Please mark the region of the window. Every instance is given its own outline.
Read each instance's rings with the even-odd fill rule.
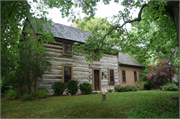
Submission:
[[[134,71],[134,80],[136,83],[137,79],[137,73],[138,72]]]
[[[108,76],[109,84],[114,84],[115,83],[114,70],[115,69],[108,69]]]
[[[122,70],[122,78],[123,82],[126,82],[126,79],[125,70]]]
[[[72,43],[66,42],[63,43],[63,47],[64,51],[63,49],[63,54],[73,54],[71,53],[72,51]]]
[[[63,82],[66,83],[70,80],[72,79],[72,66],[63,66]]]

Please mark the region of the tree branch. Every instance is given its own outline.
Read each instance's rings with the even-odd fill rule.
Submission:
[[[102,39],[102,44],[100,50],[102,48],[103,42],[105,39],[107,35],[108,35],[114,30],[118,28],[122,28],[125,24],[130,23],[132,23],[136,21],[141,21],[141,17],[142,11],[147,5],[148,4],[144,4],[141,8],[138,14],[138,18],[135,19],[131,21],[125,21],[124,24],[123,24],[120,26],[118,25],[113,28],[105,35],[104,36]]]

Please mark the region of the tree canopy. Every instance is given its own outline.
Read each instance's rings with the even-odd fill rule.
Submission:
[[[153,55],[157,57],[164,57],[171,60],[171,62],[179,61],[176,54],[180,53],[179,52],[177,47],[179,47],[178,43],[179,33],[179,1],[150,1],[138,0],[136,1],[128,0],[121,1],[117,0],[113,1],[126,7],[123,11],[119,11],[118,14],[113,16],[114,22],[109,24],[106,19],[100,19],[104,24],[100,27],[94,26],[93,30],[92,28],[88,30],[92,32],[92,36],[90,36],[85,44],[75,44],[76,48],[80,51],[89,50],[83,53],[87,55],[87,60],[93,61],[92,56],[97,56],[96,59],[101,58],[105,52],[115,53],[120,50],[112,49],[116,46],[120,47],[122,52],[126,52],[130,53],[136,57],[140,58],[141,62],[146,62],[143,59],[152,57]],[[18,55],[20,50],[19,48],[21,45],[25,45],[24,42],[19,42],[23,40],[30,39],[28,43],[32,50],[36,52],[40,52],[44,49],[43,44],[50,41],[55,42],[53,35],[49,30],[43,30],[43,24],[47,24],[47,28],[51,28],[51,20],[48,20],[46,16],[47,13],[46,8],[51,8],[55,7],[60,9],[62,17],[68,16],[73,19],[77,19],[73,10],[73,7],[82,9],[82,12],[86,14],[86,20],[84,19],[84,23],[88,21],[91,22],[96,22],[92,19],[96,12],[98,2],[102,2],[99,0],[76,0],[72,1],[66,0],[53,1],[45,0],[33,0],[38,4],[35,11],[40,11],[37,13],[29,11],[32,9],[28,1],[1,1],[1,45],[2,67],[2,74],[8,76],[6,77],[11,77],[18,65],[15,59]],[[33,30],[29,30],[30,26],[27,21],[27,17],[34,22],[36,29],[42,34],[35,38],[32,37]],[[140,8],[137,18],[133,19],[130,9]],[[125,27],[124,27],[127,23],[131,23],[133,27],[131,31],[127,31]],[[111,0],[103,0],[103,3],[107,5],[109,4]],[[40,19],[36,22],[38,20],[33,20],[36,16]],[[120,24],[120,20],[123,20],[124,22]],[[28,26],[22,29],[20,29],[24,26]],[[98,49],[97,53],[93,52]],[[38,45],[40,47],[35,47]]]

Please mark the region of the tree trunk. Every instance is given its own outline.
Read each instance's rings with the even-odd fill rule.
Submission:
[[[173,22],[175,26],[178,37],[179,39],[179,1],[169,1],[169,3],[166,7],[165,6],[166,10],[165,14],[170,17]]]

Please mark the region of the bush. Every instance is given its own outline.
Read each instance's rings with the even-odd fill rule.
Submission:
[[[133,86],[130,86],[130,91],[137,91],[137,87]]]
[[[124,91],[127,92],[127,91],[131,91],[131,87],[127,85],[127,86],[124,87]]]
[[[152,81],[148,80],[144,82],[144,89],[146,90],[150,90],[151,88],[151,82]]]
[[[107,89],[108,92],[113,92],[114,89]]]
[[[115,86],[114,88],[115,92],[124,92],[124,87],[119,86]]]
[[[74,80],[69,80],[67,84],[67,87],[68,91],[67,89],[68,93],[71,93],[71,95],[75,95],[77,93],[78,89],[78,81]]]
[[[33,98],[31,94],[26,94],[28,93],[25,94],[21,96],[21,100],[33,100]]]
[[[136,83],[139,89],[142,90],[144,89],[144,83],[146,82],[142,81],[137,81]]]
[[[66,88],[66,86],[64,82],[54,82],[52,86],[53,91],[54,89],[54,94],[57,95],[62,95]]]
[[[37,90],[33,93],[33,97],[38,98],[42,98],[47,97],[47,91],[45,90]]]
[[[92,90],[92,85],[90,83],[84,82],[85,83],[80,84],[80,89],[82,92],[82,94],[88,94],[92,93],[93,89]]]
[[[48,94],[48,90],[45,88],[41,87],[36,90],[45,90]]]
[[[18,95],[17,91],[10,89],[12,90],[8,90],[6,93],[5,98],[8,99],[16,99]]]
[[[178,86],[174,84],[168,83],[166,85],[162,86],[162,89],[168,91],[177,91],[178,90]]]

